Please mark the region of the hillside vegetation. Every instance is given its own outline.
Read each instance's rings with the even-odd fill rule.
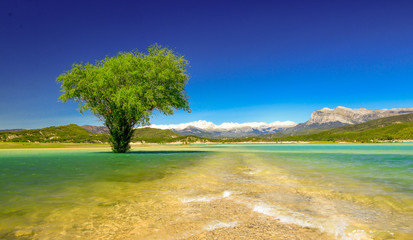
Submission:
[[[49,143],[53,142],[66,143],[99,143],[108,142],[108,135],[102,134],[93,134],[77,125],[73,124],[68,125],[55,127],[50,127],[39,129],[26,130],[6,132],[0,132],[0,141],[7,142],[34,142]]]
[[[326,141],[367,142],[375,141],[398,140],[409,140],[413,139],[413,114],[407,114],[396,116],[372,120],[364,123],[353,125],[349,125],[313,134],[282,137],[276,138],[273,140],[282,141]]]
[[[305,135],[315,134],[320,132],[328,130],[333,129],[332,127],[328,127],[324,126],[323,128],[319,128],[317,127],[309,129],[298,131],[297,132],[293,131],[288,131],[288,128],[286,131],[269,134],[262,135],[260,136],[256,136],[258,137],[266,139],[272,139],[276,138],[292,136]]]
[[[108,143],[109,139],[109,134],[95,134],[91,132],[93,129],[89,130],[89,131],[75,124],[55,127],[50,127],[39,129],[0,132],[0,142],[17,142],[40,143]],[[192,135],[184,136],[177,134],[170,130],[166,130],[150,128],[139,128],[135,130],[132,142],[157,143],[170,143],[175,142],[182,143],[209,142],[214,140],[212,140]]]
[[[403,114],[405,115],[401,115],[383,118],[373,120],[358,124],[354,125],[349,125],[329,130],[336,133],[343,132],[361,132],[372,129],[377,129],[396,124],[405,123],[413,123],[413,114]]]
[[[173,130],[165,129],[165,130],[146,127],[145,128],[141,128],[135,129],[134,136],[132,139],[132,142],[136,142],[159,143],[164,143],[179,142],[183,143],[204,142],[209,142],[212,140],[192,135],[184,136],[183,136],[172,131]]]

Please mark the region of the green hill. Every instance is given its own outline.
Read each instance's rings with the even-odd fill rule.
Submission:
[[[353,125],[349,125],[313,134],[283,137],[276,138],[273,140],[284,141],[326,141],[367,142],[375,141],[396,140],[409,140],[413,139],[413,114],[407,114],[396,116],[372,120],[364,123]]]
[[[134,135],[132,139],[132,142],[142,141],[147,142],[157,143],[158,142],[172,142],[181,137],[183,136],[178,134],[177,134],[172,131],[168,129],[164,130],[147,127],[143,128],[141,128],[135,129]]]
[[[270,134],[260,135],[255,136],[258,137],[267,139],[271,139],[275,138],[292,136],[305,135],[315,134],[324,131],[326,131],[326,129],[316,128],[310,128],[312,129],[308,129],[296,132],[279,132]]]
[[[55,127],[50,127],[39,129],[0,132],[0,142],[27,142],[50,143],[107,143],[109,138],[109,134],[95,134],[75,124]],[[210,142],[211,140],[195,136],[184,136],[177,134],[170,130],[166,130],[150,128],[140,128],[135,130],[134,137],[132,138],[132,142],[161,143],[179,142],[183,143],[204,142]]]
[[[0,132],[0,141],[7,142],[37,142],[48,143],[52,142],[71,143],[99,143],[108,142],[108,135],[100,134],[93,134],[79,126],[74,124],[69,125],[54,127],[55,126],[40,129],[24,130],[18,131]]]
[[[403,114],[405,115],[401,115],[383,118],[373,120],[359,124],[353,125],[349,125],[329,130],[336,133],[343,132],[361,132],[372,129],[376,129],[385,127],[391,125],[403,123],[412,123],[413,121],[413,114]]]
[[[147,127],[144,128],[141,128],[135,129],[134,136],[132,139],[132,142],[136,142],[157,143],[163,143],[180,142],[184,143],[201,142],[209,142],[212,140],[192,135],[184,136],[176,133],[171,130],[167,129],[166,130],[158,129]]]

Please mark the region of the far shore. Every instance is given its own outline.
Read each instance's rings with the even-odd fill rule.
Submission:
[[[102,148],[100,149],[110,148],[110,144],[82,143],[40,143],[18,142],[0,142],[0,150],[25,149],[87,149]],[[164,143],[143,143],[139,142],[131,143],[131,147],[150,147],[173,146],[198,146],[209,145],[207,146],[215,145],[238,144],[303,144],[342,144],[361,143],[359,142],[349,142],[315,141],[281,141],[279,142],[226,142],[222,143],[216,142],[204,142],[184,143],[180,142]],[[380,143],[413,143],[413,140],[397,140],[393,141],[383,141],[367,142],[363,144]]]

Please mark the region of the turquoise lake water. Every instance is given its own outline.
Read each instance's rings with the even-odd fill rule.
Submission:
[[[313,229],[325,233],[333,239],[413,239],[413,143],[397,144],[236,144],[228,145],[140,147],[127,154],[114,154],[102,149],[66,149],[0,150],[0,239],[111,239],[115,238],[182,239],[200,232],[239,225],[246,221],[248,213],[208,215],[208,210],[196,212],[196,208],[205,209],[213,202],[222,207],[228,205],[238,209],[244,208],[255,214],[262,214],[282,223]]]

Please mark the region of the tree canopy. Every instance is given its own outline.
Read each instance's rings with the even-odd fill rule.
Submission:
[[[112,147],[115,152],[124,152],[129,150],[129,143],[134,127],[148,125],[153,109],[167,115],[173,114],[178,109],[190,111],[188,99],[184,89],[189,78],[186,69],[189,63],[184,58],[173,53],[173,51],[155,44],[149,47],[147,53],[142,53],[136,50],[132,52],[120,52],[114,57],[107,57],[102,60],[97,60],[95,64],[73,64],[72,69],[60,75],[57,80],[61,85],[61,95],[59,100],[64,101],[73,100],[79,103],[79,109],[81,113],[88,110],[101,119],[110,130]]]

